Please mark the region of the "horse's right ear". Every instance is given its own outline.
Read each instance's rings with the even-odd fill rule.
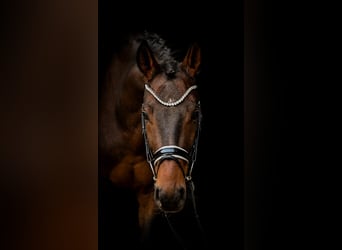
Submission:
[[[145,78],[145,82],[149,81],[156,75],[159,70],[159,65],[156,60],[151,49],[150,48],[147,42],[144,40],[140,45],[137,51],[136,59],[138,67],[143,74]]]

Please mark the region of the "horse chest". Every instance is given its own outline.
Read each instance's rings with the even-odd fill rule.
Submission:
[[[152,173],[148,165],[144,156],[137,155],[133,155],[129,154],[122,158],[122,160],[111,169],[110,178],[113,183],[118,186],[123,187],[134,189],[138,189],[145,186],[148,186],[153,183]]]

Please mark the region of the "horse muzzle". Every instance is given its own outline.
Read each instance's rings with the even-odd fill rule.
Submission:
[[[186,197],[186,180],[184,174],[184,169],[187,168],[187,162],[166,158],[158,164],[158,170],[157,174],[158,178],[156,178],[154,195],[155,201],[158,207],[162,210],[166,212],[177,212],[183,209],[185,203]]]

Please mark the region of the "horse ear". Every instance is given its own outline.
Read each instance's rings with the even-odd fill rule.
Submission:
[[[144,75],[146,79],[144,80],[149,81],[156,75],[159,70],[159,65],[156,60],[154,56],[152,51],[145,40],[140,45],[137,51],[137,54],[136,59],[138,67],[140,70]]]
[[[201,63],[201,50],[198,44],[196,43],[194,43],[188,50],[184,59],[182,63],[182,65],[186,72],[192,77],[193,77],[199,72],[199,68]]]

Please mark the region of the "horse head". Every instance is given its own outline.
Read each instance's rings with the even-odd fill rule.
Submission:
[[[145,142],[147,160],[153,173],[154,187],[154,197],[155,203],[162,211],[170,213],[174,212],[178,212],[183,209],[187,195],[187,182],[191,180],[192,169],[196,158],[197,148],[201,117],[201,111],[199,97],[196,82],[196,75],[198,74],[201,61],[201,52],[198,44],[193,44],[188,50],[183,60],[179,62],[165,63],[162,59],[155,56],[152,49],[146,41],[143,41],[137,51],[137,65],[143,75],[145,86],[142,108],[142,131]]]

